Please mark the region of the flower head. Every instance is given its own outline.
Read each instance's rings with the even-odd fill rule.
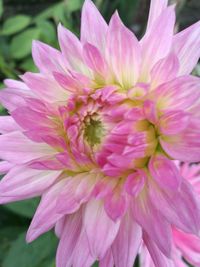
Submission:
[[[11,116],[0,117],[0,142],[1,172],[7,173],[0,184],[0,203],[4,203],[37,196],[43,196],[27,233],[27,240],[32,241],[43,233],[54,227],[60,239],[57,255],[57,267],[76,266],[91,266],[95,260],[99,260],[101,266],[131,267],[143,239],[157,267],[168,265],[172,250],[172,226],[191,234],[198,234],[200,229],[199,197],[190,184],[181,174],[173,160],[189,162],[198,162],[200,158],[199,78],[189,75],[199,58],[200,33],[199,22],[180,33],[174,35],[175,12],[173,6],[167,7],[167,0],[152,0],[147,30],[142,40],[138,41],[134,34],[123,25],[117,12],[112,17],[108,26],[91,0],[85,0],[82,13],[81,41],[63,26],[58,25],[58,36],[61,52],[37,41],[33,42],[33,58],[40,73],[26,73],[20,77],[21,81],[5,80],[6,88],[0,92],[0,100],[9,111]]]

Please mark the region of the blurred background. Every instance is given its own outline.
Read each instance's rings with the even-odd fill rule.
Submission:
[[[58,48],[58,44],[56,34],[56,25],[60,22],[65,26],[78,35],[79,35],[80,19],[80,10],[84,0],[67,0],[63,1],[49,0],[0,0],[0,88],[3,88],[3,80],[6,78],[12,78],[17,79],[19,75],[27,71],[37,71],[33,63],[31,56],[31,44],[33,39],[38,39],[51,45]],[[55,254],[57,243],[56,237],[51,232],[44,235],[28,246],[25,242],[25,233],[39,201],[38,199],[33,199],[0,207],[0,267],[55,267]],[[93,0],[108,22],[112,13],[117,9],[125,25],[132,29],[139,38],[145,30],[150,0]],[[176,30],[178,31],[192,24],[200,19],[200,0],[171,0],[171,3],[177,3],[177,19]],[[194,74],[200,76],[200,66],[198,65],[194,71]],[[7,113],[0,105],[0,116]],[[139,266],[137,261],[135,266]]]

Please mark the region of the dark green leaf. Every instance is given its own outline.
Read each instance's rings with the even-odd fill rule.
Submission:
[[[3,259],[10,248],[13,240],[15,240],[20,233],[24,231],[24,228],[22,227],[11,226],[7,227],[2,227],[0,230],[0,236],[1,240],[0,245],[0,267],[3,260]]]
[[[0,0],[0,18],[2,16],[3,12],[3,0]]]
[[[3,267],[35,267],[39,266],[43,267],[42,264],[44,261],[48,261],[48,258],[51,262],[51,259],[55,257],[55,251],[57,243],[57,241],[54,234],[50,232],[49,232],[30,244],[25,243],[25,233],[21,234],[13,243],[8,252],[7,256],[4,260],[2,266]]]
[[[30,57],[26,59],[21,63],[23,64],[20,64],[20,68],[22,68],[22,70],[26,71],[37,72],[37,68],[34,63],[32,57]]]
[[[15,59],[19,59],[23,58],[31,53],[32,42],[34,39],[38,39],[40,35],[40,30],[36,28],[32,29],[29,29],[14,37],[11,42],[10,50],[11,54]]]
[[[25,200],[19,202],[11,203],[4,206],[7,210],[8,209],[13,212],[17,214],[21,215],[25,217],[32,218],[37,207],[39,202],[39,199],[37,198],[33,199]]]
[[[68,12],[73,12],[78,10],[81,9],[81,8],[83,4],[84,0],[74,0],[72,1],[66,1],[66,6],[68,10]]]
[[[24,15],[16,15],[16,16],[9,18],[4,22],[3,26],[2,31],[1,33],[5,35],[9,35],[14,34],[22,30],[27,27],[30,23],[31,21],[31,17]]]
[[[55,42],[56,38],[56,31],[54,26],[53,23],[47,20],[42,20],[38,22],[37,21],[37,26],[40,30],[41,34],[40,35],[41,40],[47,43],[51,43]]]

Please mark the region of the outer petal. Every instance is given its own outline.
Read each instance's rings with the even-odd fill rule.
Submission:
[[[174,52],[177,56],[179,60],[180,64],[179,75],[183,75],[191,73],[197,63],[200,56],[200,48],[199,50],[200,44],[200,21],[199,21],[188,28],[178,33],[174,36],[173,43],[173,48],[172,48]]]
[[[36,95],[44,101],[52,103],[58,101],[63,101],[67,100],[68,96],[68,92],[58,85],[54,78],[52,78],[49,76],[37,73],[31,73],[27,72],[22,76],[21,77]]]
[[[83,173],[75,176],[69,179],[61,192],[57,202],[57,209],[59,213],[66,214],[71,213],[78,209],[80,205],[88,200],[92,192],[98,178],[97,175],[88,173]]]
[[[182,179],[176,166],[176,165],[164,156],[160,155],[156,155],[151,158],[148,166],[151,174],[153,178],[158,184],[159,186],[165,190],[169,190],[174,193],[178,191],[180,187]]]
[[[156,20],[160,14],[165,10],[163,9],[166,9],[168,1],[169,0],[151,0],[149,15],[148,19],[147,30],[146,29],[147,33],[153,25]]]
[[[99,261],[99,267],[114,267],[114,262],[113,258],[112,251],[113,250],[109,249],[104,257],[104,258]]]
[[[89,68],[93,70],[94,72],[95,73],[100,75],[104,77],[104,79],[105,79],[108,73],[108,71],[106,63],[102,55],[98,49],[94,46],[88,43],[87,42],[84,46],[83,50],[83,54],[85,61]]]
[[[139,44],[137,39],[131,31],[124,26],[116,12],[112,17],[110,22],[109,27],[107,42],[107,58],[108,62],[116,77],[120,84],[126,88],[133,87],[136,82],[137,82],[140,70],[141,57],[141,53]]]
[[[15,122],[11,116],[0,116],[0,133],[2,134],[12,132],[20,129],[20,128]]]
[[[17,108],[20,107],[27,105],[25,99],[31,97],[33,97],[33,93],[30,91],[26,89],[20,89],[10,88],[6,88],[8,89],[1,90],[0,93],[0,100],[1,104],[11,112]]]
[[[132,201],[132,210],[134,219],[135,219],[148,234],[150,238],[154,241],[163,253],[168,257],[170,256],[171,250],[172,235],[171,234],[171,228],[170,224],[166,221],[164,217],[153,205],[148,195],[146,187],[140,194],[137,198]]]
[[[155,267],[175,267],[175,266],[171,260],[163,255],[159,248],[145,232],[143,234],[143,238],[144,242],[148,249],[150,254],[151,254],[152,259],[155,265]]]
[[[183,180],[180,188],[176,195],[172,194],[168,191],[160,190],[156,186],[149,182],[149,190],[150,198],[152,202],[156,208],[170,223],[186,232],[197,234],[199,233],[199,224],[200,220],[199,219],[200,213],[199,209],[198,196],[193,190],[190,184]]]
[[[84,227],[85,227],[88,238],[91,254],[94,258],[98,258],[100,259],[104,256],[105,256],[106,251],[108,250],[115,238],[119,229],[120,224],[119,220],[118,222],[114,222],[109,218],[104,209],[103,203],[100,201],[92,201],[87,204],[84,219]],[[96,229],[100,229],[97,232]]]
[[[113,241],[112,249],[115,265],[117,267],[132,267],[134,263],[136,257],[142,240],[142,232],[140,226],[136,223],[135,223],[130,215],[129,211],[123,219],[122,219],[118,233],[116,238],[114,242]]]
[[[175,230],[174,233],[174,239],[177,246],[181,251],[183,255],[184,258],[188,260],[191,264],[197,267],[200,267],[200,239],[197,237],[192,235],[186,234],[177,230]]]
[[[27,241],[30,242],[32,241],[45,232],[51,229],[56,223],[56,222],[60,220],[63,216],[62,214],[57,213],[56,206],[57,199],[59,195],[59,194],[66,182],[66,179],[62,179],[61,181],[57,183],[48,190],[43,195],[40,203],[37,209],[35,214],[28,231],[27,234]]]
[[[43,157],[44,156],[49,156],[55,153],[55,151],[49,146],[45,144],[41,144],[33,142],[24,136],[22,133],[18,132],[11,132],[11,133],[0,135],[0,156],[1,158],[14,163],[19,164],[25,163],[32,160]]]
[[[168,56],[158,61],[154,66],[151,71],[151,89],[155,88],[163,83],[165,83],[173,79],[177,76],[179,68],[179,63],[178,59],[176,55],[172,53],[171,52]]]
[[[175,11],[173,6],[166,8],[159,16],[155,21],[153,25],[142,40],[141,44],[142,46],[142,54],[143,58],[142,69],[142,73],[140,79],[141,82],[145,82],[149,79],[149,75],[152,68],[160,59],[166,57],[170,51],[172,43],[173,32],[174,28],[175,20]]]
[[[73,254],[75,248],[77,244],[78,240],[80,236],[82,224],[82,209],[79,210],[79,211],[74,214],[66,216],[65,221],[64,227],[62,233],[57,251],[56,260],[56,266],[59,267],[70,267],[72,266]]]
[[[120,191],[124,189],[119,188],[121,189],[116,188],[109,194],[105,197],[105,209],[108,215],[112,220],[116,221],[120,218],[126,213],[128,205],[127,195]]]
[[[88,42],[96,46],[102,51],[104,50],[107,29],[107,25],[103,18],[91,0],[85,0],[85,2],[83,6],[81,20],[81,42],[84,43]]]
[[[198,119],[190,119],[192,120],[188,123],[188,127],[182,132],[180,134],[167,136],[161,136],[160,138],[160,142],[165,152],[173,158],[181,161],[188,162],[199,162],[200,158],[200,120]]]
[[[82,45],[76,36],[70,31],[65,28],[60,24],[58,26],[58,37],[60,46],[63,54],[66,59],[73,70],[78,70],[80,69],[80,65],[82,65]]]
[[[5,161],[0,161],[0,174],[3,174],[8,172],[14,165],[9,162]]]
[[[160,110],[181,110],[183,111],[188,110],[199,100],[200,94],[199,86],[200,80],[198,77],[190,76],[184,76],[174,79],[171,81],[159,86],[157,89],[153,90],[151,94],[152,100],[156,100],[157,104],[157,108]]]
[[[62,63],[62,57],[60,52],[54,48],[51,47],[41,42],[37,41],[33,41],[32,50],[32,54],[35,64],[41,72],[46,73],[50,73],[53,71],[59,71],[63,72],[64,70],[64,63]]]
[[[84,267],[88,267],[92,266],[92,265],[95,261],[95,257],[92,256],[90,250],[90,248],[88,242],[87,235],[84,229],[82,229],[82,231],[80,235],[79,239],[74,251],[73,258],[73,262],[72,266],[75,267],[80,267],[80,266]]]
[[[190,114],[179,110],[174,110],[176,111],[169,111],[163,114],[160,119],[159,122],[159,126],[161,134],[166,135],[171,135],[178,134],[184,130],[188,126],[190,117],[191,117]]]
[[[29,198],[40,195],[47,188],[57,179],[61,172],[57,171],[43,171],[31,169],[24,166],[16,166],[11,169],[8,173],[8,174],[4,176],[0,183],[0,202],[3,203],[5,198],[5,203],[7,202],[19,200],[26,198]]]

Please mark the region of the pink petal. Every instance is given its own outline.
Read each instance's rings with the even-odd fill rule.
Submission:
[[[173,32],[174,28],[175,20],[175,11],[173,6],[167,8],[162,12],[160,14],[156,19],[150,29],[144,37],[141,42],[142,48],[143,65],[142,66],[142,74],[140,80],[141,82],[145,82],[150,79],[149,78],[150,72],[154,65],[162,58],[166,57],[170,51],[172,43]]]
[[[200,240],[198,237],[181,232],[177,230],[175,230],[174,233],[174,237],[176,246],[177,246],[182,253],[183,257],[193,265],[199,267],[200,265]]]
[[[103,51],[105,46],[105,41],[107,30],[107,25],[103,18],[91,0],[85,0],[82,10],[81,21],[81,41],[83,44],[87,42],[98,47],[101,51]]]
[[[26,105],[26,103],[25,99],[28,97],[32,97],[33,95],[34,94],[30,91],[22,89],[6,88],[8,89],[1,90],[0,93],[0,98],[1,104],[11,112],[16,109],[16,108],[21,107]]]
[[[129,213],[127,213],[125,217],[122,219],[118,233],[114,242],[113,241],[112,249],[115,265],[115,267],[132,267],[134,263],[136,257],[142,240],[142,232],[140,226],[136,223],[133,220]]]
[[[86,43],[83,48],[83,53],[84,59],[89,68],[94,71],[94,72],[103,76],[104,78],[105,79],[108,72],[106,63],[99,50],[94,46],[88,43]]]
[[[33,110],[29,107],[20,107],[16,109],[15,109],[11,114],[14,119],[22,128],[27,129],[33,129],[39,127],[47,127],[51,128],[53,125],[53,124],[50,119],[46,116],[46,114],[38,112]]]
[[[91,267],[94,262],[95,262],[95,258],[91,255],[89,246],[88,242],[87,235],[84,229],[82,227],[82,231],[81,233],[78,241],[73,254],[73,261],[72,266],[75,267]]]
[[[24,90],[28,91],[27,92],[27,94],[30,89],[26,86],[26,84],[20,81],[11,79],[5,79],[4,82],[5,85],[9,88]]]
[[[62,57],[60,52],[54,48],[51,47],[46,44],[43,43],[38,41],[33,41],[32,48],[32,54],[35,64],[42,73],[50,73],[53,71],[63,71],[63,69],[62,64],[64,67],[64,63],[62,61]]]
[[[127,210],[128,205],[128,201],[126,196],[127,195],[120,191],[123,189],[120,189],[116,188],[109,194],[105,197],[105,210],[107,213],[107,214],[112,220],[117,221],[118,219],[123,217]]]
[[[123,87],[129,88],[133,87],[136,83],[138,79],[140,70],[141,57],[141,53],[139,43],[137,39],[133,33],[129,29],[124,26],[119,17],[117,13],[115,13],[110,20],[107,41],[107,58],[108,62],[116,77],[116,78]]]
[[[200,44],[200,21],[198,21],[198,22],[189,27],[182,31],[176,34],[173,39],[173,46],[172,48],[179,60],[180,64],[179,75],[183,75],[191,73],[198,61],[200,56],[200,48],[199,50]]]
[[[162,252],[163,253],[168,257],[170,256],[171,252],[172,237],[171,232],[171,228],[170,224],[166,221],[163,215],[155,209],[149,197],[145,191],[143,190],[145,192],[141,192],[137,199],[132,200],[132,207],[133,217],[140,226],[148,233],[149,237],[150,238],[155,242]]]
[[[37,238],[37,237],[51,229],[51,228],[64,216],[58,213],[57,212],[56,207],[57,199],[59,195],[59,194],[66,182],[66,179],[62,180],[58,182],[43,194],[42,198],[34,216],[28,231],[27,233],[27,237],[26,238],[27,242],[31,242]]]
[[[200,96],[199,83],[200,79],[198,77],[190,76],[183,76],[175,79],[160,86],[152,92],[152,99],[156,99],[158,108],[164,110],[164,109],[171,110],[182,110],[184,111],[192,107],[198,100]]]
[[[0,116],[0,133],[3,134],[19,130],[20,128],[16,123],[11,116]]]
[[[70,31],[64,27],[60,24],[58,26],[58,38],[61,49],[64,56],[68,62],[70,67],[74,70],[81,71],[81,69],[85,66],[83,65],[82,50],[82,45],[81,43],[75,35]]]
[[[187,128],[180,133],[181,134],[166,136],[161,136],[160,138],[160,142],[165,152],[173,158],[181,161],[190,162],[199,162],[200,156],[200,121],[199,119],[192,118],[188,124]]]
[[[116,222],[113,221],[109,218],[104,209],[103,203],[100,201],[95,201],[93,200],[87,204],[84,219],[84,225],[88,239],[89,244],[90,248],[91,254],[94,258],[98,258],[100,259],[105,256],[106,251],[107,251],[113,242],[116,236],[119,229],[120,223],[120,221]],[[96,230],[99,229],[98,231]]]
[[[65,221],[64,227],[62,233],[58,247],[56,257],[56,266],[59,267],[72,267],[73,253],[76,246],[81,232],[82,222],[82,210],[80,209],[79,211],[74,214],[66,216]]]
[[[60,195],[57,202],[57,211],[62,214],[67,214],[71,213],[75,211],[79,208],[81,204],[89,200],[90,197],[94,187],[98,178],[97,175],[88,173],[81,173],[69,179],[68,180],[60,193]]]
[[[113,250],[109,249],[104,257],[99,262],[99,267],[114,267],[114,262],[113,258],[112,251]]]
[[[44,190],[54,183],[55,180],[57,179],[61,172],[59,171],[43,171],[31,169],[23,166],[16,166],[11,169],[4,177],[1,181],[0,184],[0,198],[1,198],[0,202],[4,203],[4,198],[5,198],[9,197],[10,201],[15,201],[20,200],[26,198],[30,198],[42,194]]]
[[[176,195],[170,193],[170,191],[166,191],[160,190],[151,183],[149,183],[149,192],[151,200],[154,205],[159,212],[172,224],[186,232],[197,234],[199,230],[199,208],[198,197],[191,187],[191,185],[184,180],[183,180],[181,184],[180,188]]]
[[[165,113],[165,114],[161,116],[159,123],[161,133],[165,135],[169,135],[178,134],[184,130],[188,125],[190,117],[190,114],[182,111],[176,110],[174,111],[169,111]]]
[[[161,155],[157,155],[152,157],[151,158],[148,166],[153,179],[157,182],[159,186],[165,190],[170,190],[175,193],[179,188],[181,184],[182,178],[179,173],[179,171],[176,166],[172,161]]]
[[[129,175],[128,175],[127,179],[125,183],[125,190],[131,195],[135,197],[137,197],[142,190],[145,184],[146,176],[146,175],[142,170],[138,170],[138,171],[133,173]]]
[[[159,60],[154,66],[151,71],[151,88],[155,88],[163,83],[165,83],[173,79],[177,76],[179,68],[179,62],[177,56],[174,54],[172,53],[170,54],[164,58]]]
[[[45,144],[41,144],[33,142],[21,133],[19,132],[11,132],[11,133],[0,135],[0,156],[1,158],[14,163],[19,164],[25,163],[34,159],[35,159],[54,154],[55,152],[51,147]]]
[[[146,31],[148,32],[155,22],[156,20],[159,16],[164,10],[167,6],[168,0],[151,0],[149,15],[148,20],[147,26],[147,30]]]
[[[144,242],[147,247],[150,254],[155,265],[155,267],[176,267],[171,260],[164,255],[159,248],[153,241],[151,237],[149,237],[145,232],[143,234],[143,238]]]
[[[52,103],[58,101],[64,101],[68,98],[68,94],[66,90],[65,90],[61,87],[59,85],[55,80],[49,76],[37,73],[31,73],[27,72],[22,76],[21,77],[36,95],[41,99],[48,102]]]
[[[15,166],[9,162],[5,161],[0,161],[0,174],[3,174],[7,172],[13,167]]]

